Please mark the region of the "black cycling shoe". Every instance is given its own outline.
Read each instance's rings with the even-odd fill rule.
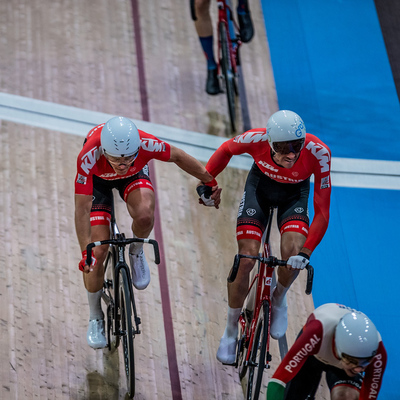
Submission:
[[[206,92],[211,95],[215,95],[220,93],[221,92],[219,83],[218,74],[217,68],[213,69],[208,69],[207,71]]]
[[[254,34],[254,29],[249,9],[246,13],[238,13],[238,20],[239,24],[241,41],[245,43],[250,41],[253,38]]]

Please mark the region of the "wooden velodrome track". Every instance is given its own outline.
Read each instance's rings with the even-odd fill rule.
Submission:
[[[73,209],[73,186],[76,160],[83,138],[51,130],[4,120],[0,120],[1,160],[0,214],[2,251],[0,257],[0,399],[123,399],[126,393],[121,358],[118,352],[94,351],[85,344],[88,313],[87,298],[77,266],[80,256],[74,228]],[[230,136],[224,95],[210,97],[204,92],[205,62],[190,16],[187,0],[132,0],[66,0],[14,0],[0,2],[1,34],[0,49],[2,54],[0,92],[57,103],[220,136]],[[227,304],[226,277],[236,250],[235,218],[246,175],[245,171],[229,168],[220,175],[219,183],[223,190],[223,199],[220,211],[198,206],[195,190],[196,180],[186,175],[174,165],[157,163],[151,165],[154,171],[159,215],[157,228],[164,248],[166,281],[154,265],[151,254],[147,253],[152,272],[152,282],[147,289],[136,296],[143,332],[135,340],[137,387],[135,399],[243,399],[243,392],[235,369],[221,365],[215,357],[220,337],[224,331]],[[270,114],[278,109],[262,12],[258,0],[251,3],[256,34],[252,42],[243,46],[242,59],[252,127],[264,126]],[[304,278],[300,277],[289,293],[289,326],[287,337],[289,346],[313,307],[312,298],[304,296]],[[117,217],[123,231],[129,232],[129,218],[123,204],[118,203]],[[280,360],[277,343],[272,341],[273,362],[271,374]],[[318,399],[326,399],[326,389],[321,389]],[[166,309],[172,309],[172,319],[168,320]]]

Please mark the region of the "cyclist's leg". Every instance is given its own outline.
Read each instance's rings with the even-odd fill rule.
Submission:
[[[298,192],[292,200],[279,206],[278,211],[278,223],[281,234],[281,255],[282,259],[286,260],[291,256],[298,254],[307,238],[309,221],[308,214],[309,181],[304,181],[299,186],[294,188]],[[297,278],[299,271],[288,270],[286,267],[279,267],[277,274],[278,275],[277,284],[273,292],[272,301],[271,326],[271,337],[278,339],[283,336],[287,328],[287,309],[286,294],[294,280]]]
[[[95,176],[93,179],[93,195],[92,206],[90,215],[91,231],[91,242],[105,240],[109,239],[110,234],[109,225],[111,217],[113,202],[112,187],[109,182]],[[108,245],[93,248],[93,252],[97,262],[93,269],[93,271],[88,274],[83,274],[84,283],[86,288],[89,292],[96,292],[102,289],[103,285],[104,270],[103,263],[107,254]]]
[[[94,256],[96,257],[97,262],[92,271],[87,274],[83,274],[84,284],[87,292],[89,307],[89,324],[87,332],[87,341],[90,346],[97,349],[105,347],[107,343],[105,338],[104,321],[104,315],[101,306],[101,299],[104,276],[104,268],[103,263],[107,253],[107,246],[100,246],[93,249]],[[94,179],[93,199],[91,213],[91,241],[97,241],[109,239],[109,226],[111,214],[112,202],[112,192],[105,182],[99,179]]]
[[[209,94],[218,94],[220,91],[219,83],[217,75],[217,64],[214,55],[213,46],[214,48],[213,29],[210,11],[210,0],[195,0],[195,8],[197,19],[195,22],[195,27],[203,50],[207,60],[207,71],[206,92]]]
[[[239,208],[237,223],[237,231],[238,251],[240,254],[257,255],[259,251],[261,241],[267,218],[257,201],[256,189],[260,179],[257,166],[250,171]],[[228,311],[227,324],[218,349],[217,356],[219,361],[229,364],[235,362],[236,348],[236,343],[238,332],[238,327],[237,323],[249,286],[249,275],[254,266],[255,261],[247,258],[241,258],[238,273],[234,282],[228,284]]]
[[[238,0],[238,4],[237,11],[241,39],[243,43],[249,42],[252,38],[254,34],[254,29],[250,13],[249,5],[248,4],[248,0]]]
[[[129,214],[132,218],[132,231],[134,237],[147,238],[153,228],[154,222],[155,197],[154,192],[148,173],[148,166],[146,166],[126,184],[120,188],[120,194],[126,202]],[[132,269],[132,282],[137,289],[141,290],[147,287],[150,281],[150,270],[143,251],[143,243],[132,243],[129,250],[130,261]]]

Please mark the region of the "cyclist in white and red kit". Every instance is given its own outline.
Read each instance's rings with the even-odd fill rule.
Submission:
[[[75,182],[75,223],[77,236],[82,253],[82,258],[79,264],[80,270],[84,272],[83,277],[88,296],[90,314],[87,335],[88,344],[94,348],[106,347],[106,339],[104,333],[104,317],[100,303],[104,277],[103,262],[107,252],[107,245],[94,248],[92,266],[86,265],[86,246],[91,242],[109,239],[109,225],[113,200],[112,189],[117,189],[120,195],[126,203],[128,211],[132,219],[132,231],[134,237],[147,238],[153,228],[155,201],[154,189],[150,180],[147,163],[152,159],[174,163],[186,172],[202,181],[213,192],[210,202],[218,209],[220,191],[214,178],[209,174],[201,163],[183,151],[149,134],[138,129],[132,121],[124,117],[114,117],[105,123],[97,126],[89,132],[77,160],[77,172]],[[146,288],[150,280],[150,272],[141,243],[131,243],[129,250],[129,256],[132,269],[132,281],[135,287],[140,290]]]
[[[281,258],[287,261],[287,267],[278,267],[278,281],[272,295],[271,336],[276,339],[283,336],[287,328],[287,310],[286,293],[300,271],[308,264],[310,256],[323,237],[328,227],[331,189],[330,173],[331,155],[329,148],[317,137],[306,132],[304,123],[298,114],[288,110],[282,110],[273,114],[269,119],[266,128],[253,129],[224,142],[209,159],[205,169],[215,178],[226,167],[232,156],[247,153],[253,157],[254,163],[248,175],[238,214],[236,233],[239,253],[254,256],[258,254],[270,207],[277,206],[277,220],[281,235]],[[227,324],[217,352],[217,359],[226,365],[235,363],[238,328],[237,322],[248,290],[250,273],[256,261],[248,258],[241,258],[239,270],[235,281],[228,284],[228,309]],[[308,206],[310,179],[314,175],[314,217],[310,226]],[[207,197],[211,191],[201,184],[197,189],[203,203],[207,205]]]
[[[377,399],[381,386],[387,360],[387,354],[380,334],[373,323],[365,314],[340,304],[328,303],[319,307],[311,314],[296,340],[282,361],[269,382],[267,392],[267,400],[297,400],[314,399],[323,371],[325,371],[327,383],[331,394],[331,400],[346,399],[358,400]]]

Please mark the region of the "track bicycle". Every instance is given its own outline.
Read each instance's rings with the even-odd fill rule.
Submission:
[[[218,76],[222,82],[221,87],[224,87],[227,98],[227,102],[232,132],[236,132],[236,98],[239,93],[238,88],[238,75],[237,66],[240,65],[239,49],[241,44],[239,27],[233,16],[233,14],[230,0],[217,0],[218,8],[218,20],[217,24],[218,40]],[[190,0],[191,15],[193,20],[197,20],[195,9],[194,0]]]
[[[92,248],[98,246],[105,245],[109,245],[107,254],[104,264],[105,269],[102,299],[106,306],[106,324],[107,346],[109,350],[119,347],[121,340],[122,344],[125,372],[129,397],[133,399],[135,392],[134,336],[141,333],[139,327],[141,320],[137,313],[132,284],[130,268],[128,266],[125,259],[125,247],[134,242],[147,243],[153,246],[156,264],[160,263],[158,243],[154,239],[131,238],[126,238],[124,234],[120,232],[115,219],[114,210],[112,210],[110,226],[110,239],[94,242],[87,245],[87,264],[91,265]]]
[[[270,236],[274,207],[270,207],[268,220],[263,242],[263,252],[257,256],[244,255],[240,254],[235,255],[234,262],[231,272],[228,278],[228,282],[234,282],[238,271],[241,258],[249,258],[258,260],[258,268],[249,286],[245,304],[240,315],[238,323],[239,327],[239,336],[235,366],[238,368],[239,376],[241,381],[247,376],[247,381],[246,400],[258,400],[260,393],[264,370],[270,368],[271,355],[269,351],[270,338],[271,292],[271,287],[274,277],[274,266],[286,266],[286,261],[278,259],[271,255]],[[310,294],[312,290],[313,276],[314,271],[312,265],[307,265],[307,277],[306,294]]]

